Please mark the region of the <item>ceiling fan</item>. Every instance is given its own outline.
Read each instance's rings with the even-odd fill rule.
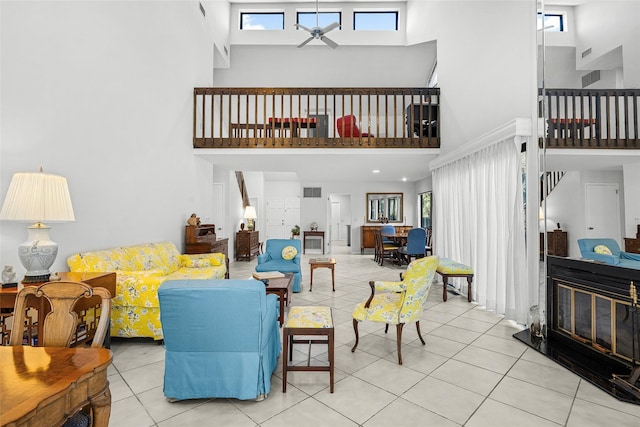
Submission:
[[[334,49],[338,47],[337,43],[325,36],[325,34],[334,29],[340,26],[340,22],[335,22],[323,28],[319,27],[319,17],[318,0],[316,0],[316,26],[312,28],[309,28],[299,23],[295,24],[296,28],[305,30],[309,32],[311,36],[299,45],[296,47],[300,48],[304,46],[314,39],[318,39],[322,41],[329,46]]]

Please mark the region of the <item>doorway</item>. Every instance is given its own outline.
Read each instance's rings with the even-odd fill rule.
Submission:
[[[585,236],[589,238],[612,238],[621,243],[620,210],[619,189],[618,184],[612,183],[587,183],[585,186],[585,199],[586,227]]]
[[[329,221],[329,237],[331,253],[351,253],[351,194],[330,194],[329,199],[330,204]]]

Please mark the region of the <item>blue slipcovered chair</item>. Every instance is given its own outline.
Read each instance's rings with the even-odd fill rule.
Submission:
[[[188,399],[211,398],[263,399],[270,391],[270,382],[272,374],[276,369],[281,347],[278,318],[279,308],[276,295],[266,295],[263,282],[255,280],[231,280],[211,279],[207,280],[182,280],[168,281],[159,286],[158,295],[165,350],[164,396],[171,401]]]
[[[582,258],[594,260],[617,266],[636,269],[640,269],[640,254],[629,253],[620,250],[618,243],[615,239],[607,238],[586,238],[582,239],[578,239],[578,243]]]
[[[301,241],[297,239],[267,239],[265,246],[265,251],[257,257],[257,264],[255,268],[256,272],[278,271],[284,273],[290,272],[294,274],[293,292],[301,292],[301,280],[302,278],[300,260],[301,256]],[[295,248],[295,255],[290,259],[283,258],[283,250],[287,247],[287,253],[290,255],[294,252],[289,250],[289,246]]]
[[[408,231],[407,238],[407,244],[398,250],[399,254],[410,264],[412,257],[421,258],[426,255],[427,237],[427,231],[423,228],[413,228]]]

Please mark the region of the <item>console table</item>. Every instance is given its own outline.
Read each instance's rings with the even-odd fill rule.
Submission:
[[[303,231],[303,254],[305,253],[306,241],[307,237],[320,237],[321,239],[322,249],[322,253],[325,254],[325,232],[323,231]]]

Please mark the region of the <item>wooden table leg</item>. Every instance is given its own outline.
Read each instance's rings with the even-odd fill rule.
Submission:
[[[335,291],[335,276],[334,265],[331,265],[331,269],[332,279],[332,287],[334,293]]]
[[[445,302],[447,301],[447,297],[448,275],[442,275],[443,279],[443,301]]]
[[[312,291],[313,277],[313,273],[315,268],[313,264],[312,264],[310,268],[310,292]]]
[[[94,397],[90,400],[90,404],[92,409],[93,417],[93,421],[92,425],[95,427],[108,427],[111,409],[111,394],[108,385],[103,393],[99,395]]]

